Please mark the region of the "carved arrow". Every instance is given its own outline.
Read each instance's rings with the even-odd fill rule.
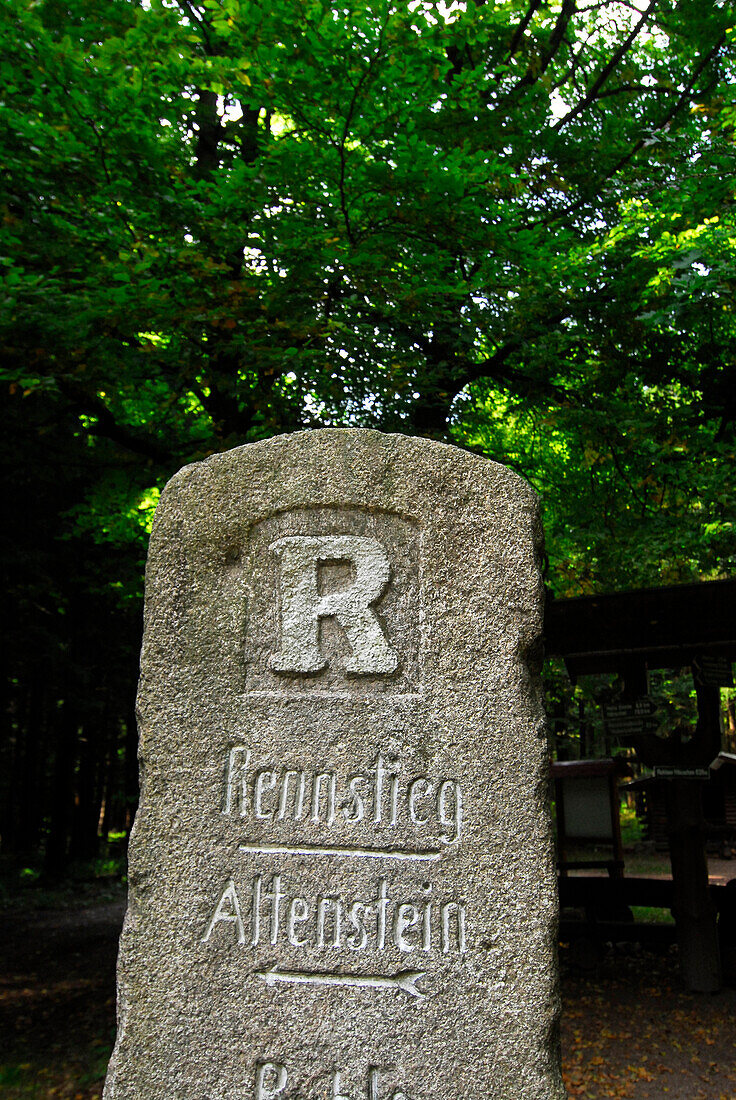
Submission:
[[[280,982],[303,984],[363,987],[376,989],[401,990],[414,997],[421,998],[425,996],[416,986],[416,982],[424,976],[425,972],[408,970],[399,972],[394,975],[370,975],[304,971],[283,971],[274,965],[270,970],[255,972],[268,986]]]

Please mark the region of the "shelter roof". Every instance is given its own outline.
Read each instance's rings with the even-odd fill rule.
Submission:
[[[631,769],[627,761],[623,757],[613,758],[604,758],[567,761],[553,761],[551,765],[551,774],[554,779],[581,778],[590,778],[613,775],[613,774],[621,776],[630,774]]]
[[[694,658],[705,655],[736,661],[736,578],[684,585],[642,589],[566,599],[550,599],[546,608],[545,653],[563,657],[572,676],[621,670],[634,659],[651,668],[678,668],[691,664]]]

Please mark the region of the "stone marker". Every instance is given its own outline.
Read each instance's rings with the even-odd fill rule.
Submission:
[[[555,890],[548,811],[545,733],[539,676],[542,595],[537,501],[529,486],[502,466],[439,443],[364,430],[327,429],[251,444],[185,468],[170,482],[159,504],[150,548],[140,695],[142,798],[130,846],[130,896],[119,960],[119,1030],[103,1096],[108,1100],[555,1100],[564,1097],[556,1051]]]

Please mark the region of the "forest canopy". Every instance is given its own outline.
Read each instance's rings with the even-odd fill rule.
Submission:
[[[2,246],[0,250],[5,486],[15,530],[4,548],[11,648],[8,756],[13,789],[4,834],[35,847],[43,834],[86,837],[135,798],[132,706],[146,537],[160,488],[178,467],[222,449],[278,433],[329,425],[373,427],[452,441],[507,464],[530,480],[542,497],[547,535],[547,583],[557,596],[729,575],[736,555],[732,485],[736,406],[734,17],[730,3],[698,0],[532,0],[339,3],[309,0],[7,0],[2,12]],[[71,780],[96,792],[70,805]]]

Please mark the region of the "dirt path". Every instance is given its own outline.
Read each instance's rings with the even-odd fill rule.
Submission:
[[[609,951],[594,974],[582,974],[569,963],[567,950],[561,951],[563,1007],[562,1028],[563,1068],[569,1095],[596,1100],[606,1097],[621,1097],[630,1100],[736,1100],[736,989],[725,989],[714,995],[689,994],[680,987],[675,947],[657,953],[637,949],[636,945],[622,945]]]
[[[0,1097],[8,1100],[60,1098],[64,1100],[98,1100],[115,1030],[115,963],[124,902],[118,901],[106,905],[44,913],[0,915]]]
[[[678,987],[675,956],[671,951],[659,954],[623,948],[609,952],[594,975],[575,972],[564,949],[561,956],[563,1004],[562,1042],[565,1077],[570,1096],[596,1100],[614,1096],[630,1100],[736,1100],[736,989],[705,997],[687,994]],[[114,1033],[114,970],[123,901],[74,910],[0,917],[0,1097],[4,1100],[98,1100]]]

